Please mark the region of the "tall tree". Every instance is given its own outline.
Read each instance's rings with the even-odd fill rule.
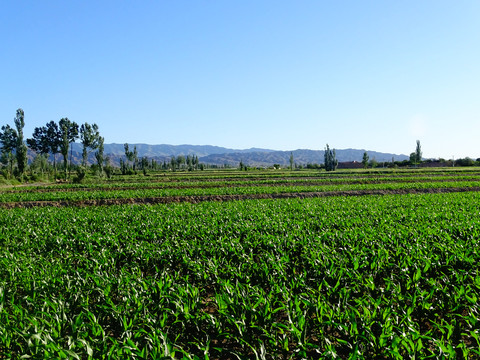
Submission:
[[[91,125],[87,123],[83,123],[80,128],[80,140],[83,146],[82,155],[82,165],[85,166],[87,165],[88,149],[94,150],[97,149],[100,135],[99,133],[97,124]]]
[[[420,164],[421,163],[422,155],[421,145],[419,140],[417,140],[416,143],[415,160],[416,165]]]
[[[369,157],[366,151],[365,151],[363,155],[362,163],[365,170],[368,166],[369,160]]]
[[[135,174],[138,172],[136,172],[138,165],[138,152],[135,144],[133,152],[133,170]]]
[[[176,159],[177,168],[180,170],[182,165],[186,162],[184,161],[186,161],[184,156],[182,155],[178,155]]]
[[[95,155],[97,162],[99,168],[100,174],[103,174],[103,170],[104,154],[104,138],[100,136],[98,140],[98,150],[95,154]]]
[[[132,154],[129,149],[129,145],[130,144],[126,143],[124,145],[124,151],[126,159],[127,160],[129,161],[132,155]]]
[[[54,161],[54,167],[55,179],[57,175],[56,169],[57,171],[56,164],[56,154],[60,152],[61,139],[61,135],[57,123],[51,120],[50,122],[46,124],[46,142],[48,145],[50,153],[53,155]]]
[[[23,173],[27,165],[27,147],[24,142],[23,129],[25,125],[24,118],[24,113],[23,109],[19,108],[16,113],[16,116],[14,120],[17,129],[16,146],[16,152],[17,164],[20,174],[24,174]]]
[[[121,158],[120,158],[119,162],[120,164],[120,168],[123,176],[124,175],[125,175],[127,170],[126,167],[125,161]]]
[[[78,124],[69,120],[68,118],[62,118],[59,122],[59,130],[61,138],[60,147],[60,151],[64,158],[64,162],[65,178],[67,177],[68,161],[68,153],[71,143],[75,142],[78,137],[78,128],[79,130]],[[70,167],[71,165],[71,158],[70,160]]]
[[[0,143],[2,147],[1,151],[2,153],[2,162],[6,161],[9,166],[9,173],[11,177],[13,170],[13,166],[15,158],[12,152],[15,150],[17,142],[17,132],[12,128],[8,125],[2,126],[0,134]]]
[[[44,127],[36,127],[32,135],[32,138],[28,138],[27,141],[28,146],[34,151],[39,154],[45,155],[49,153],[50,153],[50,147],[48,142],[47,133],[47,129],[44,125]]]
[[[294,161],[293,152],[291,152],[289,160],[290,164],[290,170],[293,170]]]
[[[53,155],[55,176],[56,178],[56,155],[59,151],[62,141],[61,134],[57,124],[53,121],[49,121],[46,126],[40,127],[36,127],[33,133],[32,138],[27,139],[27,143],[30,148],[36,152],[42,154],[47,154],[51,153]]]
[[[332,151],[327,143],[326,146],[324,153],[324,157],[325,167],[326,171],[335,171],[338,164],[338,160],[336,158],[336,152],[334,148]]]
[[[127,169],[129,166],[130,162],[133,162],[134,158],[134,152],[129,150],[129,144],[127,143],[125,143],[124,146],[125,155],[126,159],[126,163],[125,164]]]
[[[147,174],[147,171],[150,164],[150,163],[147,157],[145,156],[143,156],[140,161],[140,163],[144,176],[148,175]]]

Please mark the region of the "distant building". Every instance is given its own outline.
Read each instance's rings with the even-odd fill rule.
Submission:
[[[360,162],[355,161],[351,161],[349,162],[339,162],[337,168],[338,169],[361,169],[363,168],[363,164]]]

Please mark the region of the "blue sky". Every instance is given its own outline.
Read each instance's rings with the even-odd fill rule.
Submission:
[[[353,148],[407,154],[415,150],[415,141],[420,139],[425,157],[480,157],[480,1],[257,1],[76,1],[5,1],[0,2],[0,124],[13,124],[16,108],[24,108],[27,138],[35,127],[65,117],[80,123],[97,123],[107,143],[130,143],[214,145],[240,149],[258,147],[280,150],[323,149],[326,143],[338,149]]]

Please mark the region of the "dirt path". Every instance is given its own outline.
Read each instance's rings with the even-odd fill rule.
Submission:
[[[193,203],[198,203],[208,201],[236,201],[254,199],[287,199],[296,198],[300,199],[307,198],[314,198],[338,196],[355,196],[378,195],[407,194],[447,193],[464,192],[480,192],[480,187],[469,187],[467,188],[450,188],[428,189],[411,189],[389,190],[363,190],[341,191],[319,192],[304,192],[273,194],[220,195],[186,196],[155,197],[143,198],[107,199],[72,201],[30,201],[1,203],[0,207],[8,209],[19,208],[46,207],[61,207],[76,206],[80,207],[93,206],[125,205],[132,204],[157,204],[180,203],[184,202]]]

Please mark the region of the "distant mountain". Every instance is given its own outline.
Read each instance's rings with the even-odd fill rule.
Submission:
[[[290,151],[279,151],[257,148],[246,149],[240,150],[208,145],[167,145],[129,144],[130,151],[136,146],[139,158],[146,157],[150,159],[154,159],[158,162],[169,162],[172,156],[186,155],[197,155],[201,163],[221,166],[226,164],[230,166],[238,166],[240,161],[249,166],[258,167],[271,166],[278,163],[282,166],[289,166],[290,154],[293,154],[294,162],[301,165],[312,164],[319,164],[324,162],[324,150],[314,150],[302,149]],[[124,144],[104,144],[104,154],[109,157],[112,165],[119,166],[120,160],[125,157]],[[339,162],[362,161],[364,150],[354,149],[337,149],[336,155]],[[393,158],[396,162],[410,159],[405,155],[367,151],[370,159],[374,159],[378,162],[390,162]],[[79,164],[82,160],[82,145],[76,142],[72,147],[72,158],[74,163]],[[89,164],[96,163],[94,151],[89,153],[88,160]],[[63,158],[58,153],[57,158],[57,163],[63,161]],[[30,152],[29,159],[33,160],[34,154]],[[53,156],[49,158],[53,162]]]
[[[293,157],[296,164],[311,164],[315,163],[319,164],[324,162],[324,150],[294,150],[292,151],[246,152],[241,153],[237,152],[225,154],[214,154],[198,158],[200,162],[219,165],[226,164],[233,166],[238,165],[240,161],[249,166],[270,166],[274,164],[279,164],[283,166],[289,165],[291,153]],[[338,149],[336,152],[336,157],[339,162],[350,162],[354,161],[361,162],[364,154],[366,150],[350,149]],[[408,160],[409,156],[388,153],[384,153],[373,151],[367,151],[370,161],[374,159],[378,162],[391,162],[392,158],[396,161]]]
[[[136,146],[139,157],[168,157],[182,155],[184,156],[189,155],[197,155],[199,158],[213,154],[244,153],[242,152],[271,152],[272,150],[253,148],[252,149],[238,150],[215,146],[207,145],[173,145],[163,144],[159,145],[139,144],[129,144],[129,149],[132,150]],[[125,152],[124,148],[124,144],[117,144],[113,143],[104,145],[104,153],[114,155],[124,156]],[[78,143],[73,144],[73,151],[82,152],[82,145]]]

